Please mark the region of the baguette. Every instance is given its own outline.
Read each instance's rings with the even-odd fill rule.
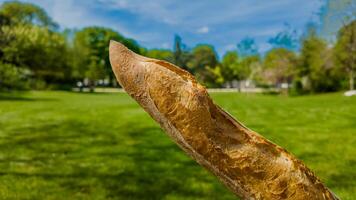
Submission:
[[[272,143],[255,132],[247,128],[218,106],[213,103],[205,88],[198,83],[192,75],[178,67],[167,62],[145,57],[134,53],[118,42],[111,41],[109,50],[110,54],[110,61],[117,80],[127,93],[136,100],[153,119],[157,121],[174,142],[178,144],[183,150],[200,164],[217,176],[232,192],[243,199],[289,199],[293,200],[312,199],[338,199],[304,164],[282,148]]]

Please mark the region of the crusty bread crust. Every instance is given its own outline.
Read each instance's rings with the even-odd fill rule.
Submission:
[[[114,72],[118,81],[128,94],[132,96],[161,126],[166,132],[183,150],[200,164],[216,175],[233,193],[244,199],[337,199],[305,165],[285,150],[247,128],[219,107],[213,103],[205,88],[199,84],[191,74],[167,62],[144,57],[134,53],[118,42],[110,41],[110,61]]]

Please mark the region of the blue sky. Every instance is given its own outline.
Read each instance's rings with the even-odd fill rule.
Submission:
[[[149,48],[172,48],[173,42],[174,34],[179,34],[182,38],[184,43],[191,47],[201,43],[208,43],[214,45],[220,56],[226,51],[236,48],[236,44],[242,39],[247,36],[255,38],[260,51],[264,52],[269,49],[268,39],[274,36],[285,28],[285,22],[300,33],[305,29],[306,23],[317,18],[317,14],[321,5],[321,0],[214,0],[126,0],[25,0],[25,1],[34,3],[44,8],[54,20],[60,24],[62,28],[80,28],[86,26],[95,25],[109,27],[120,32],[125,36],[135,39],[140,44]]]

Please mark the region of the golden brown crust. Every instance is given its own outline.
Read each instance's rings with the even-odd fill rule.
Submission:
[[[237,195],[245,199],[337,199],[304,164],[282,148],[272,143],[258,134],[248,129],[212,102],[205,88],[196,82],[193,76],[187,72],[171,64],[166,62],[148,58],[135,54],[119,43],[110,42],[110,60],[117,79],[123,87],[161,126],[167,133],[187,154],[191,156],[200,164],[212,172],[229,188]]]

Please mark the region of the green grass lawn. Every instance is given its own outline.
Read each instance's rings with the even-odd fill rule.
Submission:
[[[23,94],[0,94],[0,199],[185,199],[236,199],[217,179],[187,156],[178,148],[149,116],[130,98],[125,94],[86,94],[63,92],[31,92]],[[224,93],[211,94],[216,102],[246,125],[276,143],[282,146],[302,160],[342,199],[347,200],[356,199],[356,97],[343,97],[341,93],[296,97]]]

